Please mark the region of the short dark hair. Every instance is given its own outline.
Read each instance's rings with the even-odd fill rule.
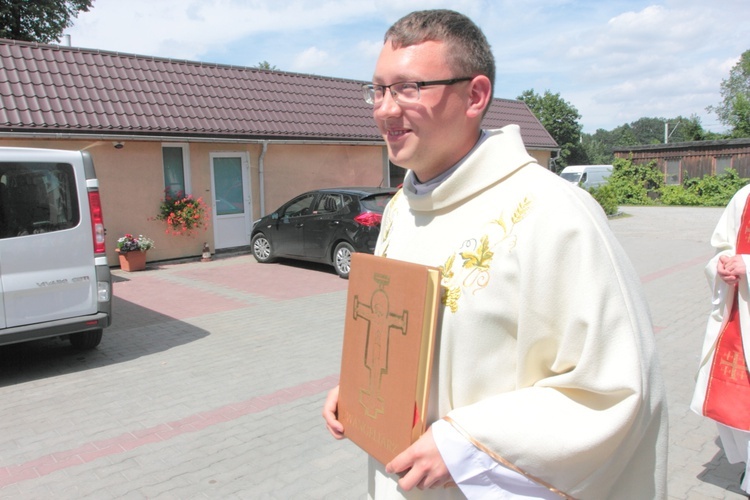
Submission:
[[[480,28],[466,16],[455,11],[443,9],[416,11],[404,16],[389,28],[384,37],[384,43],[390,41],[394,48],[407,47],[429,41],[438,41],[446,43],[450,47],[448,64],[457,72],[456,77],[483,75],[487,76],[491,82],[492,94],[494,94],[495,72],[495,61],[489,43]]]

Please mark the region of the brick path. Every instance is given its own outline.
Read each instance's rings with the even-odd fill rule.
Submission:
[[[287,262],[260,266],[249,255],[234,255],[208,262],[150,264],[146,271],[131,274],[115,270],[115,322],[96,351],[79,352],[57,339],[0,348],[0,462],[0,497],[5,498],[274,498],[364,498],[366,458],[353,444],[329,439],[319,414],[326,391],[336,383],[341,345],[346,284],[327,267]],[[636,265],[650,301],[660,355],[668,387],[670,414],[670,499],[744,498],[736,487],[740,468],[727,464],[716,440],[715,426],[687,410],[708,310],[708,290],[701,272],[712,251],[707,242],[721,209],[626,207],[629,216],[610,223]]]

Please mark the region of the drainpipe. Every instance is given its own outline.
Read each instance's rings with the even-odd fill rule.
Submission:
[[[264,174],[264,159],[267,152],[268,143],[267,139],[262,142],[262,150],[261,154],[259,158],[259,178],[260,200],[260,207],[261,217],[265,215],[265,197]]]

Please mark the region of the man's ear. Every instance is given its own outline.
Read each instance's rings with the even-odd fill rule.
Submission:
[[[467,116],[472,117],[481,116],[484,114],[484,110],[489,106],[492,98],[491,92],[492,86],[488,77],[484,75],[478,75],[473,78],[470,83],[468,108],[467,109]]]

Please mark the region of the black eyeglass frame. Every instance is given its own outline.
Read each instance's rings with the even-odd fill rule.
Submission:
[[[383,88],[383,95],[385,95],[385,89],[388,89],[395,101],[398,102],[397,97],[398,92],[393,91],[391,87],[406,84],[415,84],[417,87],[418,96],[416,101],[407,101],[410,102],[417,102],[421,96],[420,91],[422,87],[441,85],[453,85],[460,82],[472,80],[475,77],[462,77],[458,78],[428,81],[410,82],[412,81],[397,82],[389,85],[373,84],[363,84],[362,88],[365,100],[369,104],[375,105],[374,92],[376,88]]]

